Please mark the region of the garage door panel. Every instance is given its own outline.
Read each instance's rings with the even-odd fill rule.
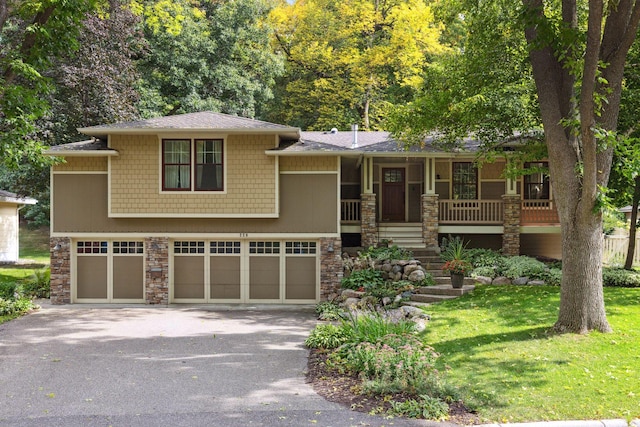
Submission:
[[[197,256],[174,256],[174,298],[181,299],[204,299],[204,257]]]
[[[77,256],[77,298],[82,299],[107,299],[107,267],[108,265],[106,256]]]
[[[285,299],[294,299],[299,300],[316,298],[316,257],[287,257],[286,262],[286,274]]]
[[[233,256],[210,257],[210,299],[241,299],[241,258]]]
[[[249,299],[280,299],[279,287],[280,277],[280,256],[254,256],[250,258],[250,270]]]
[[[134,299],[139,300],[144,298],[144,258],[140,256],[114,256],[113,261],[113,299]]]

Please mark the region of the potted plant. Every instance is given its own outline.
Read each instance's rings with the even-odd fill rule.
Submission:
[[[472,269],[472,265],[468,260],[466,252],[466,245],[460,237],[454,237],[456,238],[443,239],[444,250],[441,254],[441,257],[445,262],[442,268],[444,272],[449,272],[453,288],[462,288],[464,283],[464,278],[468,272]]]

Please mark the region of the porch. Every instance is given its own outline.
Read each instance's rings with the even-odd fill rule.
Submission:
[[[555,233],[559,232],[559,219],[554,200],[521,200],[519,195],[505,196],[500,200],[457,200],[447,199],[439,200],[437,195],[424,195],[422,203],[422,221],[382,221],[376,210],[375,194],[363,195],[365,202],[360,199],[341,199],[341,233],[360,234],[363,246],[368,246],[383,241],[388,241],[407,248],[433,247],[438,245],[438,235],[447,234],[501,235],[502,248],[505,253],[517,254],[520,247],[520,234]]]

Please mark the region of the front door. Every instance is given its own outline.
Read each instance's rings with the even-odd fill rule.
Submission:
[[[382,168],[382,221],[386,221],[390,222],[397,221],[405,221],[405,168]]]

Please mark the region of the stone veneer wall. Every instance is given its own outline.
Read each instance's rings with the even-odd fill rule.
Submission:
[[[438,202],[439,196],[436,194],[432,195],[422,194],[422,235],[426,248],[434,250],[438,250],[439,248],[438,234],[439,222],[439,209]]]
[[[159,238],[151,237],[153,238],[145,238],[146,257],[145,262],[146,267],[145,276],[145,299],[147,304],[168,304],[169,300],[169,275],[168,271],[169,257],[169,239],[165,237]]]
[[[67,237],[58,237],[54,238],[50,238],[50,252],[51,256],[50,261],[50,300],[52,304],[67,304],[71,302],[71,268],[70,264],[71,254],[71,240]],[[56,250],[55,248],[57,244],[59,248]]]
[[[320,263],[320,301],[328,300],[332,294],[337,294],[340,288],[343,275],[343,265],[341,253],[342,249],[342,243],[340,238],[321,238],[320,243],[321,256]]]
[[[518,256],[520,253],[520,219],[521,201],[519,195],[504,195],[502,196],[504,203],[504,225],[502,249],[504,255],[513,256]]]
[[[370,246],[375,246],[378,242],[378,234],[376,218],[376,194],[371,194],[367,193],[365,194],[361,194],[361,245],[366,248]]]

